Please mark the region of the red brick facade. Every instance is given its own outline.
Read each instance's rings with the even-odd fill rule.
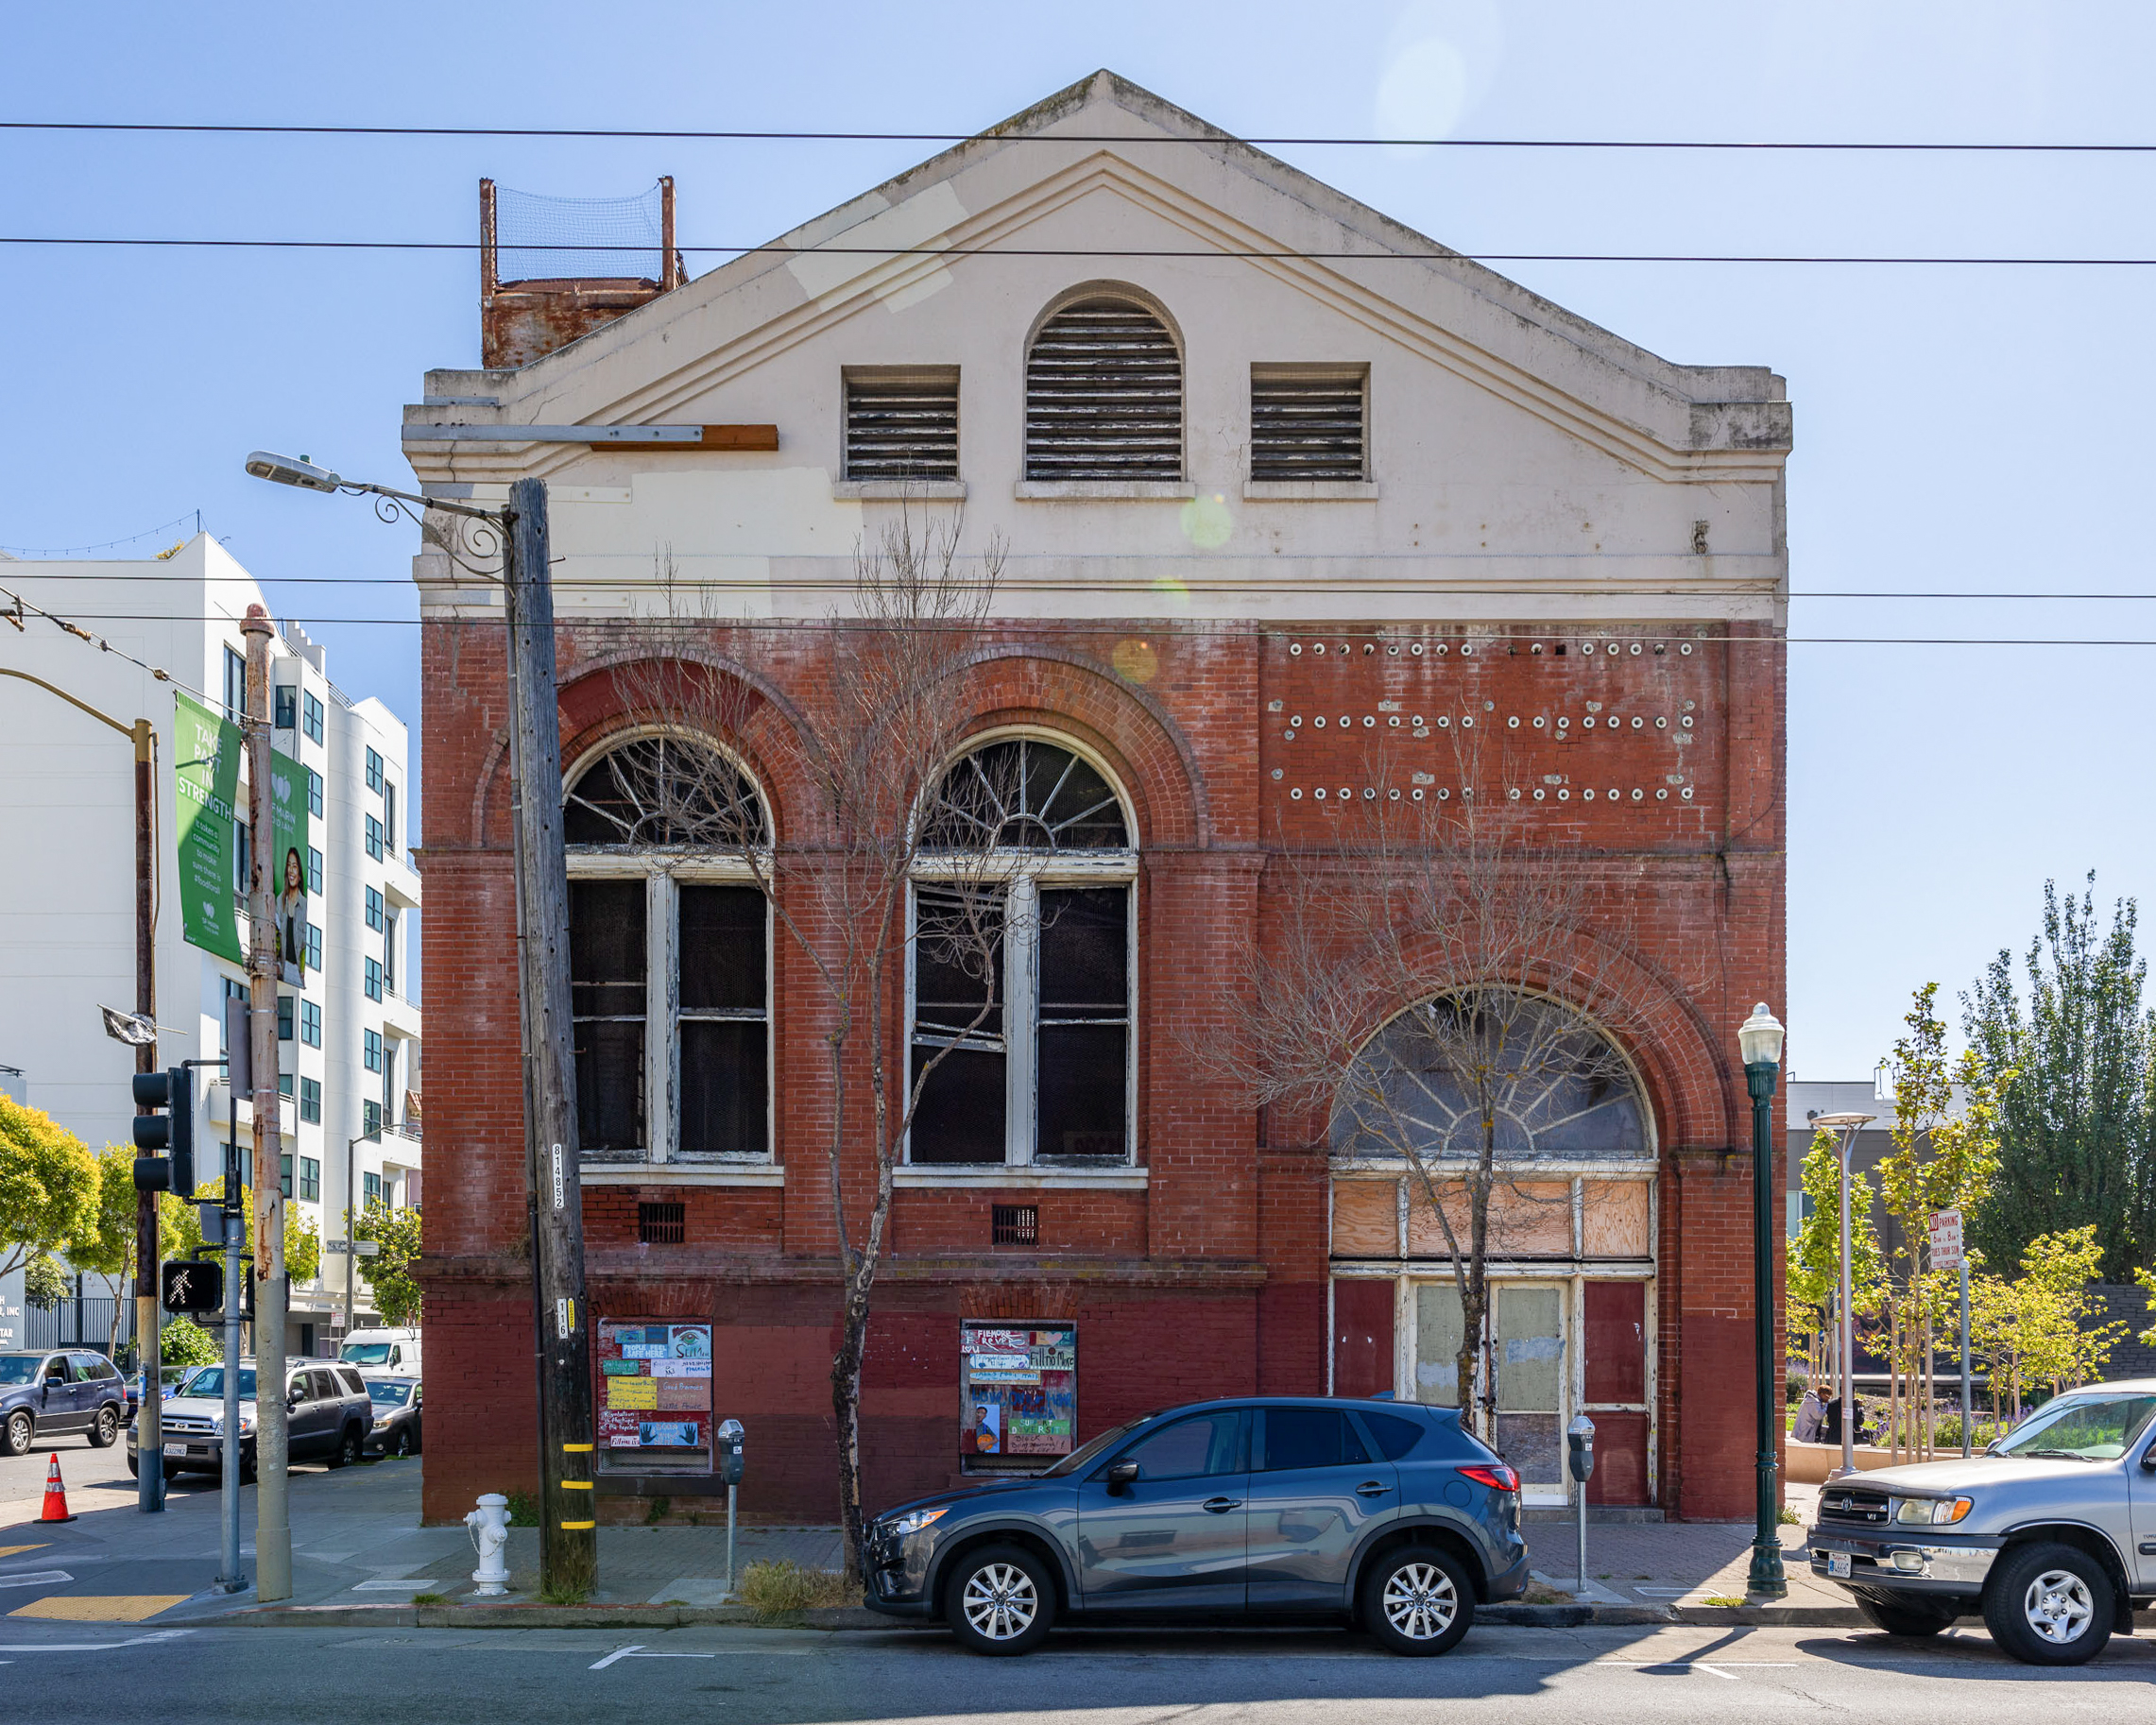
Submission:
[[[1107,769],[1129,797],[1138,846],[1136,1153],[1144,1187],[899,1190],[866,1368],[864,1409],[869,1507],[944,1485],[959,1473],[960,1319],[1070,1320],[1079,1327],[1079,1438],[1149,1407],[1223,1393],[1390,1390],[1391,1317],[1366,1289],[1333,1301],[1327,1160],[1322,1149],[1268,1140],[1269,1123],[1183,1050],[1226,1022],[1236,955],[1270,914],[1269,864],[1286,845],[1322,849],[1346,793],[1457,794],[1463,721],[1492,742],[1478,788],[1486,797],[1517,788],[1545,841],[1576,848],[1601,894],[1639,1030],[1629,1047],[1655,1123],[1659,1221],[1651,1283],[1654,1499],[1672,1516],[1744,1515],[1752,1480],[1750,1117],[1735,1033],[1754,1000],[1781,1001],[1784,977],[1783,647],[1771,633],[1685,625],[1165,625],[1010,626],[952,692],[980,729],[1023,723],[1066,737]],[[501,650],[495,628],[431,621],[425,628],[425,971],[428,987],[427,1519],[460,1516],[481,1491],[533,1490],[535,1426]],[[820,1027],[785,940],[774,951],[775,1185],[643,1184],[586,1189],[589,1305],[594,1317],[712,1323],[716,1411],[747,1426],[751,1456],[741,1508],[757,1519],[836,1519],[830,1374],[836,1309]],[[765,700],[738,748],[771,793],[781,835],[809,817],[753,733],[817,697],[813,659],[720,631],[709,642],[717,674],[752,661]],[[627,723],[597,638],[564,628],[558,649],[565,769]],[[988,1214],[994,1202],[1038,1205],[1036,1246],[993,1247]],[[686,1204],[683,1244],[638,1244],[639,1200]],[[665,1490],[676,1516],[712,1506],[678,1482]],[[642,1520],[644,1502],[603,1494],[602,1516]],[[864,1159],[846,1178],[865,1198]]]

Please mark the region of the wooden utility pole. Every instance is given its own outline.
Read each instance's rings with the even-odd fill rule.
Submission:
[[[257,1280],[254,1346],[257,1373],[257,1597],[262,1603],[286,1598],[291,1595],[291,1544],[288,1500],[288,1408],[284,1391],[288,1294],[283,1247],[284,1222],[281,1163],[282,1128],[277,1027],[279,966],[276,939],[276,897],[269,660],[271,626],[264,606],[250,604],[245,616],[249,832],[249,1030],[253,1116],[254,1271]]]
[[[138,1414],[138,1508],[148,1512],[164,1510],[162,1437],[159,1196],[154,1190],[138,1193],[136,1229],[136,1350],[144,1382]],[[154,729],[147,719],[137,719],[132,727],[134,757],[136,994],[137,1017],[153,1027],[156,1022],[154,944]],[[136,1045],[136,1072],[155,1072],[158,1050],[154,1039]],[[188,1096],[174,1099],[175,1106],[193,1107],[192,1070],[188,1070]],[[182,1203],[193,1195],[179,1194]]]
[[[588,1597],[596,1584],[593,1421],[582,1235],[558,714],[546,491],[543,482],[526,477],[511,486],[505,571],[522,1054],[539,1410],[542,1590],[553,1599]]]

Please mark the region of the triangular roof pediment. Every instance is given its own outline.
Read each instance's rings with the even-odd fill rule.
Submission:
[[[946,272],[1000,266],[971,253],[1039,247],[1056,216],[1087,199],[1114,198],[1138,250],[1236,258],[1633,467],[1662,478],[1759,477],[1788,453],[1790,423],[1782,381],[1764,367],[1682,367],[1630,343],[1121,77],[1104,70],[514,373],[433,373],[429,393],[464,394],[482,377],[504,422],[656,423],[722,383],[843,318],[902,305],[942,284]],[[1072,281],[1123,275],[1113,257],[1072,257]],[[471,415],[418,407],[407,418],[419,422]]]

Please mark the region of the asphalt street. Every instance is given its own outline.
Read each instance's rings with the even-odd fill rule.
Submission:
[[[2043,1672],[2011,1663],[1967,1625],[1919,1648],[1863,1633],[1788,1630],[1478,1630],[1452,1654],[1434,1660],[1395,1659],[1342,1631],[1089,1631],[1063,1636],[1031,1658],[995,1661],[964,1654],[940,1633],[724,1629],[661,1631],[317,1631],[31,1623],[0,1621],[0,1686],[9,1718],[43,1721],[289,1721],[297,1715],[364,1715],[375,1725],[483,1716],[501,1725],[648,1716],[760,1722],[1071,1721],[1071,1725],[1138,1725],[1150,1720],[1417,1722],[1489,1718],[1489,1703],[1501,1702],[1508,1725],[1723,1721],[1737,1715],[1846,1714],[1903,1725],[1966,1725],[1971,1718],[2055,1718],[2069,1711],[2098,1710],[2105,1718],[2149,1718],[2156,1700],[2156,1644],[2120,1638],[2090,1667]]]

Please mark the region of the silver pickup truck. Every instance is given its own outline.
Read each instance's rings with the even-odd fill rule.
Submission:
[[[1995,1643],[2025,1664],[2074,1665],[2095,1658],[2113,1632],[2132,1632],[2131,1611],[2156,1603],[2156,1378],[2089,1386],[2050,1400],[1979,1456],[1847,1475],[1822,1487],[1818,1523],[1807,1534],[1812,1573],[1848,1587],[1868,1619],[1889,1634],[1934,1635],[1959,1617],[1979,1611]]]

